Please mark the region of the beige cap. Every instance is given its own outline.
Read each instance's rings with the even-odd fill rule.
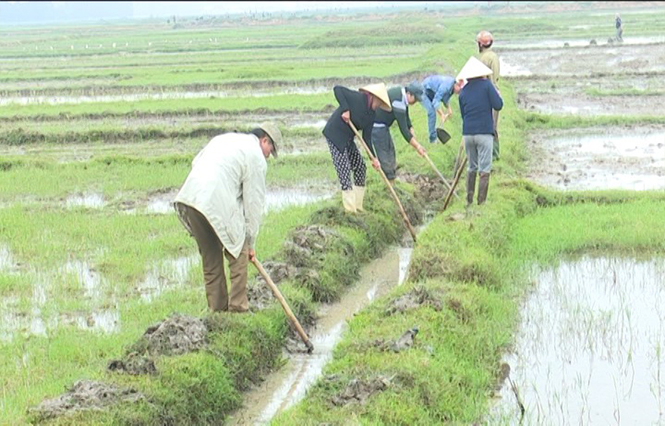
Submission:
[[[380,108],[388,112],[392,111],[392,108],[389,99],[386,87],[384,83],[378,83],[365,86],[358,90],[361,91],[368,92],[376,97],[381,100],[382,104]]]
[[[478,59],[472,55],[457,76],[456,79],[458,81],[487,76],[493,74],[493,71],[485,65]]]
[[[271,122],[265,122],[259,125],[262,130],[266,132],[271,139],[273,143],[272,155],[276,158],[278,157],[277,152],[277,146],[282,143],[282,136],[281,132],[277,126],[277,125]]]

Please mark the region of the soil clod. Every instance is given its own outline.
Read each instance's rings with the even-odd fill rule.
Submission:
[[[28,410],[28,414],[37,422],[41,422],[47,420],[85,410],[101,410],[109,406],[122,402],[136,402],[145,398],[143,395],[132,389],[120,388],[113,385],[95,381],[84,380],[80,380],[73,385],[66,393],[58,397],[46,400],[41,403],[36,407]]]

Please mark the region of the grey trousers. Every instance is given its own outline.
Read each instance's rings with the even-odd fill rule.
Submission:
[[[396,176],[396,158],[395,147],[388,126],[384,127],[374,127],[372,131],[372,137],[371,141],[375,154],[379,161],[382,169],[387,179],[394,180]]]
[[[468,172],[472,172],[491,173],[493,141],[494,137],[492,134],[479,134],[477,135],[463,135],[468,161]]]
[[[248,246],[244,245],[238,257],[234,258],[223,246],[215,231],[203,214],[191,207],[181,203],[176,203],[175,208],[183,224],[197,243],[202,260],[206,294],[208,305],[212,312],[223,311],[244,312],[248,310],[247,286]],[[230,298],[227,288],[223,259],[224,255],[229,263],[231,287]]]

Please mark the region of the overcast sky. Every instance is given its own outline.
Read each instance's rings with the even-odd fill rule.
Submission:
[[[310,11],[326,9],[334,10],[381,9],[390,9],[396,7],[410,7],[421,8],[427,6],[438,9],[451,5],[470,7],[479,2],[461,2],[447,1],[443,2],[425,1],[337,1],[133,1],[83,1],[79,2],[67,1],[0,1],[0,22],[12,24],[31,23],[90,21],[135,18],[164,18],[172,16],[187,17],[207,15],[221,15],[264,12],[283,12]]]
[[[423,4],[429,3],[420,1],[415,2],[403,1],[384,2],[378,1],[210,1],[182,1],[164,2],[134,1],[134,17],[165,16],[170,14],[191,15],[208,14],[212,15],[219,14],[266,11],[267,12],[313,10],[341,8],[341,9],[387,7],[392,5],[401,6]]]

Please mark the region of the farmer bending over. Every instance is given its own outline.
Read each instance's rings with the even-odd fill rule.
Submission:
[[[253,261],[255,254],[254,247],[264,209],[267,160],[270,154],[277,158],[276,144],[281,144],[282,135],[277,126],[271,123],[265,123],[247,133],[227,133],[216,136],[197,154],[192,163],[192,168],[174,201],[175,210],[187,231],[196,240],[202,260],[206,294],[209,308],[212,312],[221,311],[248,312],[247,283],[247,270],[248,260]],[[223,254],[229,263],[231,287],[229,298],[224,269]]]
[[[387,179],[394,183],[396,175],[396,158],[395,147],[390,132],[390,127],[396,120],[403,138],[423,157],[426,152],[416,139],[414,130],[410,119],[408,107],[420,100],[424,93],[423,86],[414,81],[405,87],[400,86],[391,88],[387,92],[392,109],[391,113],[379,109],[376,113],[372,133],[370,149],[377,157]]]
[[[363,207],[366,173],[366,168],[363,157],[358,150],[354,141],[355,134],[349,124],[351,121],[358,131],[362,131],[362,137],[366,144],[371,147],[372,130],[375,117],[375,111],[380,107],[387,111],[392,111],[384,82],[366,86],[356,91],[339,85],[334,87],[333,91],[339,106],[329,118],[322,132],[326,139],[342,190],[342,200],[345,211],[349,212],[364,211]],[[380,167],[379,160],[375,157],[372,165],[377,171]],[[349,175],[353,169],[354,187]]]
[[[421,99],[421,103],[427,112],[428,118],[429,142],[434,144],[437,140],[436,127],[436,115],[438,114],[443,122],[452,112],[450,105],[450,100],[453,94],[459,94],[460,87],[453,77],[449,76],[433,75],[424,79],[422,84],[424,89],[424,95]],[[439,107],[442,103],[447,109],[446,115]]]

